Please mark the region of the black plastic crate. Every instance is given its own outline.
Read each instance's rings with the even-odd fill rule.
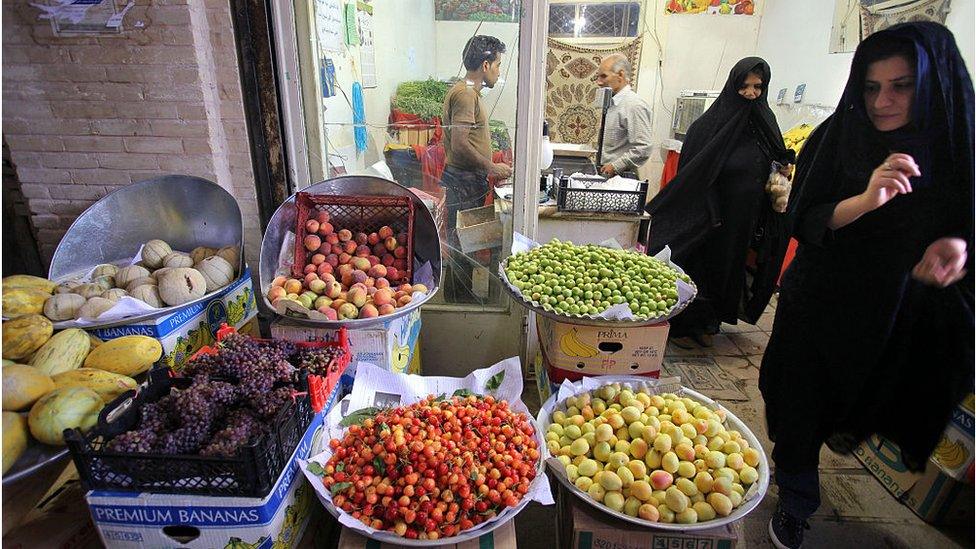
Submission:
[[[558,211],[575,212],[588,212],[634,214],[638,215],[642,214],[647,198],[648,185],[647,181],[641,182],[637,191],[626,191],[580,188],[569,188],[569,177],[564,177],[559,180],[556,196]]]
[[[168,370],[163,368],[152,371],[149,384],[140,391],[130,391],[120,396],[102,410],[97,426],[85,435],[76,429],[65,430],[65,439],[85,489],[99,490],[217,496],[263,497],[267,495],[286,465],[311,422],[314,414],[307,391],[308,383],[304,375],[295,390],[305,391],[283,407],[271,423],[269,431],[242,448],[234,457],[220,457],[109,452],[104,448],[112,438],[135,427],[139,419],[139,408],[142,403],[154,402],[169,394],[172,387],[185,388],[193,382],[190,378],[170,377]]]

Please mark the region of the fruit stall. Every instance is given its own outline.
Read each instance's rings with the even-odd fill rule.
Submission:
[[[59,246],[47,279],[20,275],[3,279],[4,487],[15,494],[35,483],[39,502],[56,476],[60,492],[86,501],[67,538],[99,540],[108,547],[168,546],[295,547],[305,538],[337,538],[341,547],[364,547],[367,539],[408,547],[471,543],[514,546],[514,518],[533,501],[599,524],[620,520],[629,527],[691,539],[734,539],[736,522],[761,501],[770,477],[766,456],[749,427],[718,404],[671,378],[659,379],[669,319],[683,310],[696,296],[695,284],[664,252],[655,258],[615,247],[552,241],[541,245],[518,236],[497,274],[514,301],[537,315],[547,400],[536,416],[523,401],[523,367],[515,357],[456,378],[423,376],[419,355],[420,309],[440,289],[441,249],[437,224],[419,194],[385,179],[347,175],[313,185],[290,197],[275,212],[265,232],[255,276],[242,257],[241,219],[233,200],[211,181],[179,177],[151,179],[108,195],[80,216]],[[27,540],[57,515],[46,512],[13,534]],[[262,329],[255,319],[259,305],[270,322]],[[138,225],[113,212],[143,214]],[[193,205],[206,195],[208,212]]]

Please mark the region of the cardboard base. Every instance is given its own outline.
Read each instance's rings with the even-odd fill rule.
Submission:
[[[556,368],[582,376],[609,375],[647,375],[660,371],[666,348],[668,331],[670,327],[668,323],[637,327],[606,327],[586,326],[556,321],[537,314],[537,327],[541,349],[548,364]]]
[[[351,369],[358,362],[371,363],[398,373],[420,374],[419,359],[414,360],[414,355],[418,355],[421,323],[420,309],[404,316],[388,321],[378,328],[348,331],[349,342],[352,355]],[[334,340],[337,330],[315,327],[287,319],[275,319],[271,325],[271,337],[296,341]]]
[[[85,504],[84,492],[72,463],[34,507],[29,508],[21,523],[4,535],[2,545],[7,548],[20,549],[31,549],[39,547],[62,549],[93,549],[101,546],[98,540],[98,535]],[[5,512],[3,521],[5,526],[14,519]],[[18,500],[25,507],[32,504],[26,501]]]
[[[604,513],[581,501],[559,484],[557,503],[557,546],[561,549],[617,548],[622,549],[659,548],[732,549],[736,546],[740,535],[739,524],[735,523],[711,529],[688,532],[680,532],[650,529],[623,521]]]
[[[458,544],[440,545],[437,549],[513,549],[517,547],[516,541],[514,519],[500,527],[476,539]],[[347,528],[342,527],[337,549],[407,549],[403,546],[377,542],[369,539]]]

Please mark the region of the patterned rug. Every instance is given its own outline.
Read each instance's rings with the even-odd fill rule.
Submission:
[[[597,144],[600,119],[600,110],[593,106],[597,88],[595,81],[601,60],[612,53],[622,53],[631,61],[634,71],[630,83],[636,89],[641,48],[641,37],[633,40],[614,47],[604,48],[587,48],[575,46],[550,38],[548,42],[545,117],[549,125],[551,142],[559,143],[588,144],[595,148]]]
[[[863,6],[867,2],[863,2],[860,8],[861,22],[861,40],[874,33],[899,23],[919,21],[930,21],[945,24],[946,17],[950,9],[951,0],[917,0],[910,2],[876,2],[869,6]]]

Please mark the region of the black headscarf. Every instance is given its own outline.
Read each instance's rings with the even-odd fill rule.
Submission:
[[[771,159],[790,164],[793,160],[792,151],[786,149],[778,124],[768,104],[768,94],[770,71],[768,64],[760,57],[746,57],[735,64],[719,96],[706,112],[692,124],[682,148],[677,175],[645,208],[651,215],[651,233],[647,251],[654,254],[666,245],[671,247],[673,255],[678,262],[695,248],[710,230],[722,224],[722,208],[711,189],[736,143],[752,128],[760,137],[760,145]],[[746,99],[738,93],[749,73],[761,74],[763,89],[761,96],[753,100]]]
[[[824,376],[824,372],[802,372],[782,364],[809,365],[780,349],[779,340],[797,342],[805,336],[791,331],[832,333],[844,341],[818,347],[826,356],[822,365],[844,369],[849,383],[835,383],[829,416],[847,424],[842,427],[858,440],[876,432],[898,444],[910,469],[922,470],[957,402],[972,389],[973,331],[973,218],[974,154],[973,85],[951,33],[940,24],[922,22],[897,25],[872,35],[860,44],[853,60],[850,77],[837,109],[810,137],[800,156],[788,213],[801,245],[794,264],[786,275],[781,303],[793,299],[801,313],[812,307],[848,306],[846,318],[824,319],[819,327],[807,317],[784,323],[781,334],[774,333],[766,352],[760,384],[766,396],[770,433],[774,437],[796,427],[790,402],[776,402],[775,386],[803,384],[802,375]],[[870,63],[885,58],[884,52],[902,52],[915,53],[916,89],[911,124],[896,131],[877,131],[865,113],[864,80]],[[901,195],[834,233],[825,228],[837,202],[864,192],[872,171],[892,152],[910,153],[920,166],[922,178],[912,178],[913,193]],[[933,240],[953,236],[968,241],[969,276],[943,290],[912,280],[909,271]],[[860,282],[811,291],[811,279],[836,280],[834,272],[845,269]],[[928,404],[908,415],[903,413],[907,393]],[[841,332],[857,334],[856,344]],[[803,299],[821,301],[805,308]]]

